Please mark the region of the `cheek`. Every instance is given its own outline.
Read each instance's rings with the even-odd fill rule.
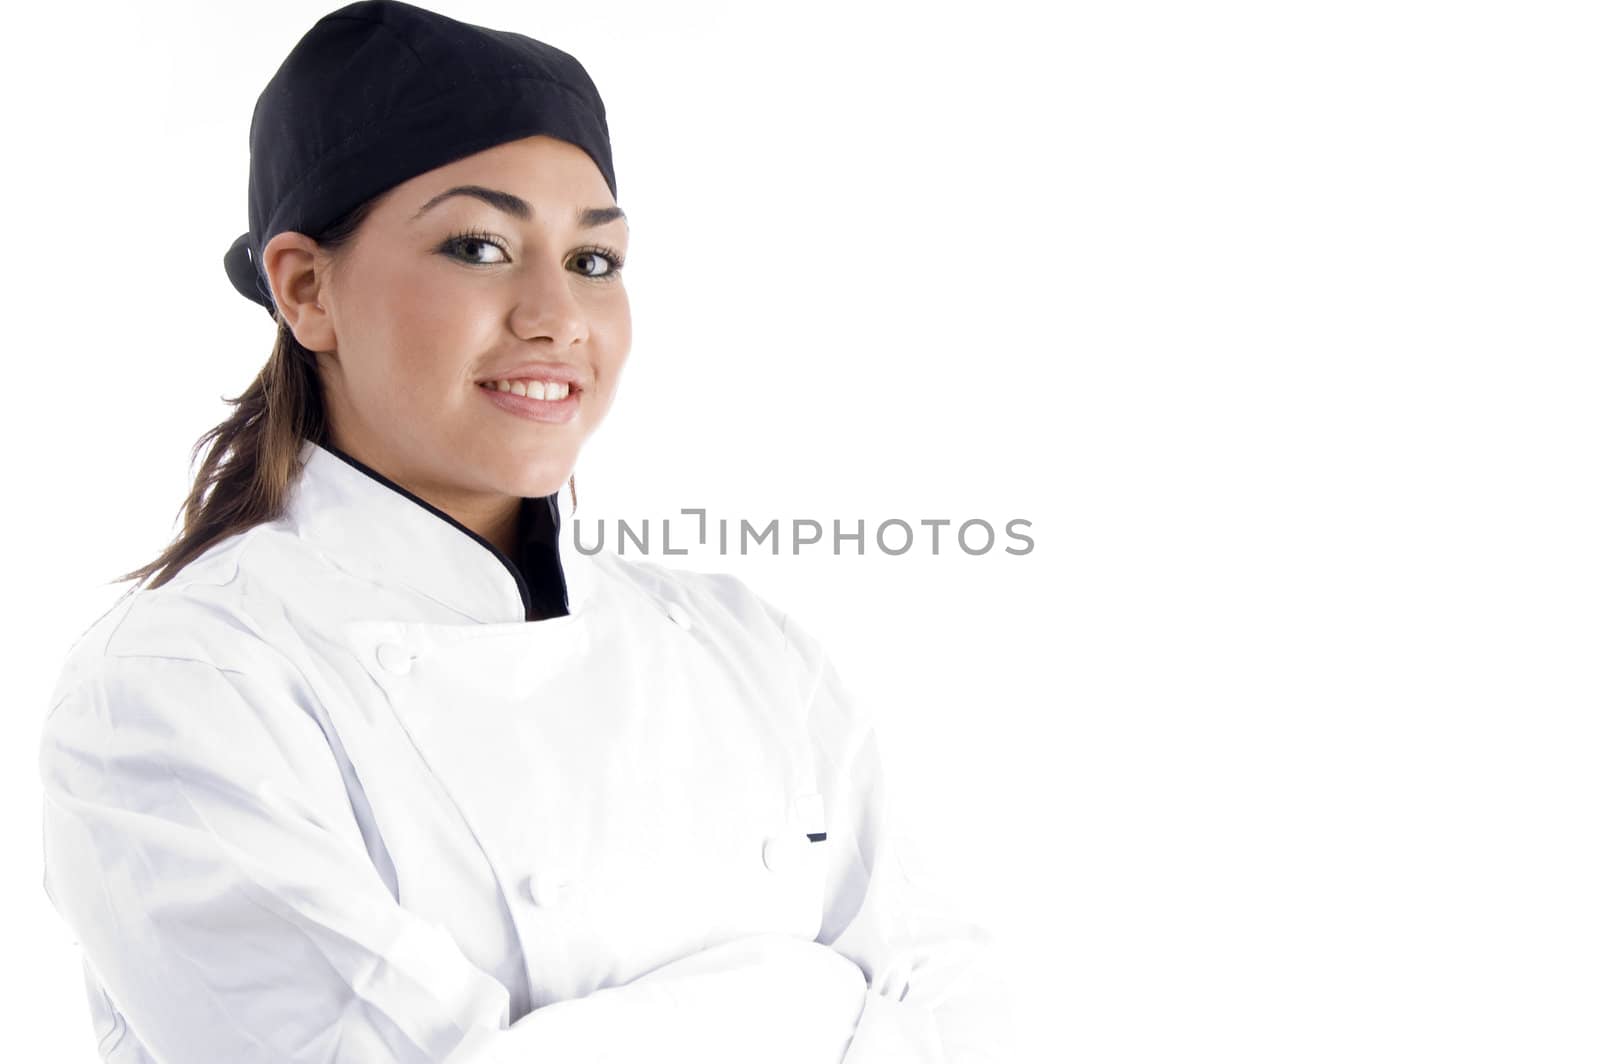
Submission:
[[[434,272],[422,268],[402,269],[375,270],[361,337],[369,368],[365,376],[382,379],[393,405],[425,413],[442,412],[468,379],[472,352],[482,349],[483,338],[475,333],[488,318],[470,303],[467,293],[451,293]]]
[[[611,377],[621,370],[630,352],[631,346],[631,318],[628,304],[624,295],[618,307],[605,314],[603,343],[599,345],[601,353],[598,368]]]
[[[442,268],[437,256],[405,245],[384,245],[365,248],[358,269],[360,291],[358,297],[364,324],[372,327],[374,335],[385,334],[389,341],[426,337],[444,328],[461,313],[459,307],[467,291],[454,291],[452,271]]]

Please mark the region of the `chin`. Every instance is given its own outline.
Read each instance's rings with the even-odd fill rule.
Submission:
[[[570,447],[535,446],[513,447],[495,442],[479,441],[475,449],[476,459],[462,458],[462,464],[475,466],[477,473],[475,479],[481,488],[519,497],[546,496],[564,488],[576,466],[576,456]]]
[[[518,477],[511,477],[504,489],[510,494],[521,497],[538,496],[546,496],[565,489],[572,472],[571,467],[563,467],[559,469],[547,470]]]
[[[568,482],[564,477],[561,481],[544,487],[540,487],[533,490],[522,493],[527,496],[546,496],[557,493],[566,489]]]

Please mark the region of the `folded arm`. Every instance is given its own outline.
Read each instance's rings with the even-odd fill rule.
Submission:
[[[46,892],[72,929],[136,1040],[165,1064],[279,1064],[294,1062],[429,1064],[513,1064],[692,1059],[707,1064],[838,1061],[862,1006],[865,981],[860,969],[821,944],[773,934],[742,939],[675,961],[630,983],[536,1009],[510,1027],[507,988],[470,961],[444,929],[399,905],[372,862],[327,738],[291,677],[174,657],[108,657],[57,702],[46,723],[40,747]]]
[[[909,878],[900,859],[895,822],[872,718],[856,701],[818,642],[785,616],[782,623],[791,649],[811,678],[808,716],[831,849],[825,916],[817,939],[857,963],[869,981],[863,1009],[842,1064],[999,1064],[1013,1060],[1011,1001],[993,937],[985,928],[953,915],[941,900]]]

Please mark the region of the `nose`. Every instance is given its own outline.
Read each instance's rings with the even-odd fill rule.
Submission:
[[[511,326],[518,335],[525,338],[549,337],[559,347],[564,347],[585,338],[587,334],[587,316],[582,305],[572,291],[573,275],[563,264],[530,257],[519,290],[519,298],[512,315]]]

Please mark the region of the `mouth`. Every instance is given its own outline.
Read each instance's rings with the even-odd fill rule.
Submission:
[[[524,419],[549,423],[565,423],[571,421],[576,415],[583,392],[579,386],[565,382],[555,382],[542,386],[542,382],[510,381],[479,382],[475,388],[502,411]]]
[[[559,401],[582,391],[581,387],[574,382],[525,378],[521,379],[481,381],[477,386],[483,390],[524,397],[544,402]]]

